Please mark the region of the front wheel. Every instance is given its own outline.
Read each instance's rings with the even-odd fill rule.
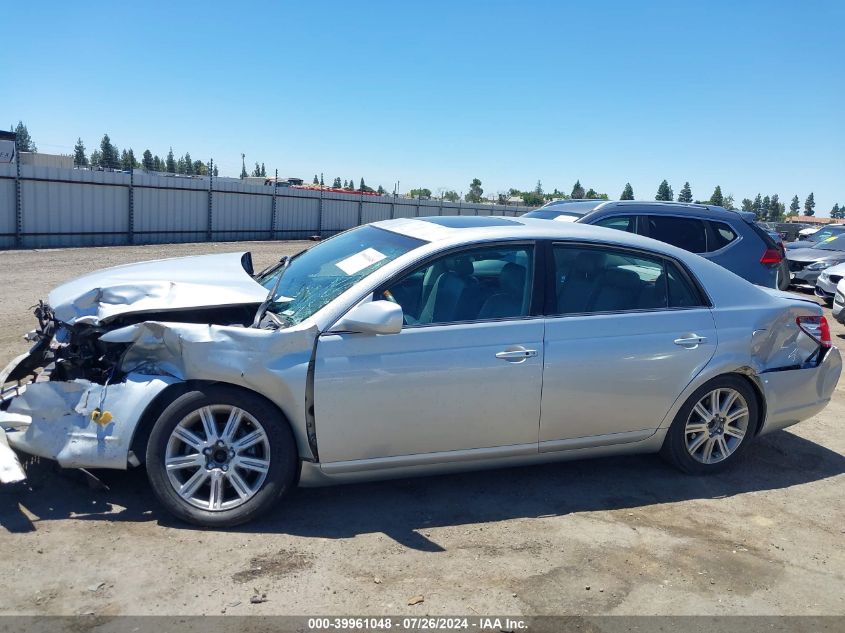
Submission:
[[[181,395],[166,408],[155,424],[148,444],[146,460],[148,476],[154,492],[163,505],[178,518],[193,524],[209,527],[229,527],[249,521],[270,509],[292,486],[296,474],[297,456],[295,441],[289,426],[275,407],[255,394],[224,386],[211,386]]]
[[[722,376],[709,381],[691,395],[678,412],[665,438],[661,453],[665,458],[682,471],[693,474],[706,474],[719,471],[736,461],[747,448],[758,425],[759,408],[755,393],[745,380],[737,376]]]

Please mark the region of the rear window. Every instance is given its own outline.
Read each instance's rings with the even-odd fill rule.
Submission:
[[[707,252],[707,246],[705,225],[703,221],[695,218],[656,215],[658,216],[647,216],[648,230],[649,237],[675,246],[694,253],[703,253]]]

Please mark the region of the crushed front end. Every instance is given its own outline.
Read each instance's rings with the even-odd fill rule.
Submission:
[[[12,361],[0,374],[0,481],[5,483],[23,480],[24,472],[11,447],[25,453],[56,460],[63,467],[90,467],[125,468],[132,459],[129,446],[140,415],[161,391],[177,380],[166,377],[124,373],[119,370],[120,361],[128,346],[120,343],[107,343],[99,339],[108,329],[89,322],[79,322],[69,325],[58,321],[50,305],[41,302],[34,308],[39,327],[25,337],[33,344],[29,351]]]

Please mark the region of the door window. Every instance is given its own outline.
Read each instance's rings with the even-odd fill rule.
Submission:
[[[702,305],[699,293],[675,264],[657,256],[649,256],[622,250],[581,246],[553,245],[555,269],[552,313],[560,315],[690,307]]]
[[[648,230],[649,237],[675,246],[694,253],[703,253],[707,251],[705,224],[701,219],[671,216],[656,215],[654,216],[647,216]]]
[[[533,275],[533,246],[519,244],[495,246],[454,252],[431,261],[376,293],[376,298],[394,301],[402,307],[406,325],[423,325],[524,317],[530,313],[531,291]]]

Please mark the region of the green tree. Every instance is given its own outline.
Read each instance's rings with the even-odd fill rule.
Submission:
[[[121,169],[129,172],[132,168],[132,163],[127,150],[123,148],[121,155],[120,164],[121,162]]]
[[[690,186],[689,182],[685,182],[678,196],[677,201],[685,203],[690,203],[693,201],[693,197]]]
[[[830,217],[835,219],[839,219],[840,208],[838,204],[839,203],[835,203],[831,209],[830,213]]]
[[[770,199],[769,208],[768,219],[774,221],[781,219],[784,213],[784,206],[779,200],[779,194],[772,194]]]
[[[354,190],[354,183],[353,179],[349,179],[347,187],[347,189],[351,191]]]
[[[723,202],[722,207],[728,210],[734,210],[734,200],[733,195],[729,194],[723,197]]]
[[[91,153],[90,162],[91,167],[97,167],[101,166],[102,161],[102,157],[99,149],[96,149]]]
[[[790,210],[792,215],[797,215],[800,208],[800,203],[798,195],[794,195],[790,204]]]
[[[761,207],[761,212],[760,216],[763,220],[767,220],[769,216],[770,208],[770,198],[768,195],[763,197]]]
[[[332,185],[333,188],[341,188],[345,183],[341,184],[341,179],[338,177],[336,177],[333,182]]]
[[[262,161],[261,165],[260,176],[262,177],[266,177],[267,174],[266,171],[265,165]]]
[[[185,173],[188,175],[194,175],[194,164],[192,160],[189,152],[186,152],[183,158],[185,165]]]
[[[80,136],[77,141],[74,147],[74,164],[78,166],[88,166],[89,162],[85,152],[85,147]]]
[[[573,187],[570,196],[573,199],[583,199],[585,196],[585,188],[581,185],[580,180],[576,180],[576,182]]]
[[[242,153],[242,168],[240,176],[241,179],[248,177],[248,173],[245,166],[245,155],[246,154]]]
[[[195,160],[193,164],[193,172],[194,174],[203,176],[208,174],[208,168],[206,164],[199,160]]]
[[[142,165],[143,169],[149,171],[153,170],[154,166],[153,156],[149,149],[146,149],[143,154],[142,159]]]
[[[385,192],[383,186],[379,185],[377,191],[377,192],[379,195],[383,195]]]
[[[213,175],[214,177],[218,177],[219,173],[218,170],[218,166],[215,164],[213,168]]]
[[[804,206],[805,215],[810,216],[814,216],[814,210],[816,205],[813,192],[811,192],[805,201]]]
[[[120,158],[116,146],[112,144],[108,134],[104,134],[100,144],[100,155],[101,153],[100,163],[103,167],[115,169],[119,168],[120,164]]]
[[[365,184],[363,177],[362,177],[360,181],[360,188],[359,186],[360,191],[367,192],[374,192],[374,190],[370,187]]]
[[[749,212],[754,212],[753,206],[753,202],[751,199],[745,198],[742,201],[742,211]]]
[[[17,151],[24,152],[37,152],[37,148],[32,140],[27,128],[20,120],[14,130],[16,137],[15,142]]]
[[[186,167],[184,155],[177,160],[176,165],[176,173],[182,175],[186,174]]]
[[[427,188],[418,188],[410,191],[409,197],[413,198],[426,199],[430,199],[432,194],[431,190]]]
[[[482,183],[479,178],[474,178],[471,182],[469,188],[469,192],[465,196],[465,201],[473,203],[477,203],[481,202],[483,193]]]
[[[539,192],[535,189],[536,190],[521,193],[521,197],[523,201],[526,206],[535,207],[541,206],[545,200],[543,196],[541,191]]]
[[[752,207],[753,211],[758,219],[762,219],[763,209],[762,198],[759,192],[754,199]]]
[[[634,200],[634,194],[633,189],[630,183],[626,183],[626,184],[620,197],[621,200]]]
[[[718,184],[714,190],[709,201],[709,204],[717,206],[724,206],[724,199],[721,188]]]
[[[448,190],[443,193],[443,199],[452,202],[457,202],[460,198],[459,194],[453,190]]]
[[[674,200],[674,194],[672,189],[667,180],[664,179],[660,184],[655,197],[655,200],[660,201],[670,201]]]
[[[596,192],[592,187],[585,194],[584,199],[603,199],[605,200],[609,198],[606,193],[600,193]]]
[[[165,171],[168,173],[176,173],[176,161],[175,163],[172,147],[171,147],[167,155],[165,162]]]
[[[312,184],[315,185],[319,185],[319,179],[317,175],[315,173]]]

